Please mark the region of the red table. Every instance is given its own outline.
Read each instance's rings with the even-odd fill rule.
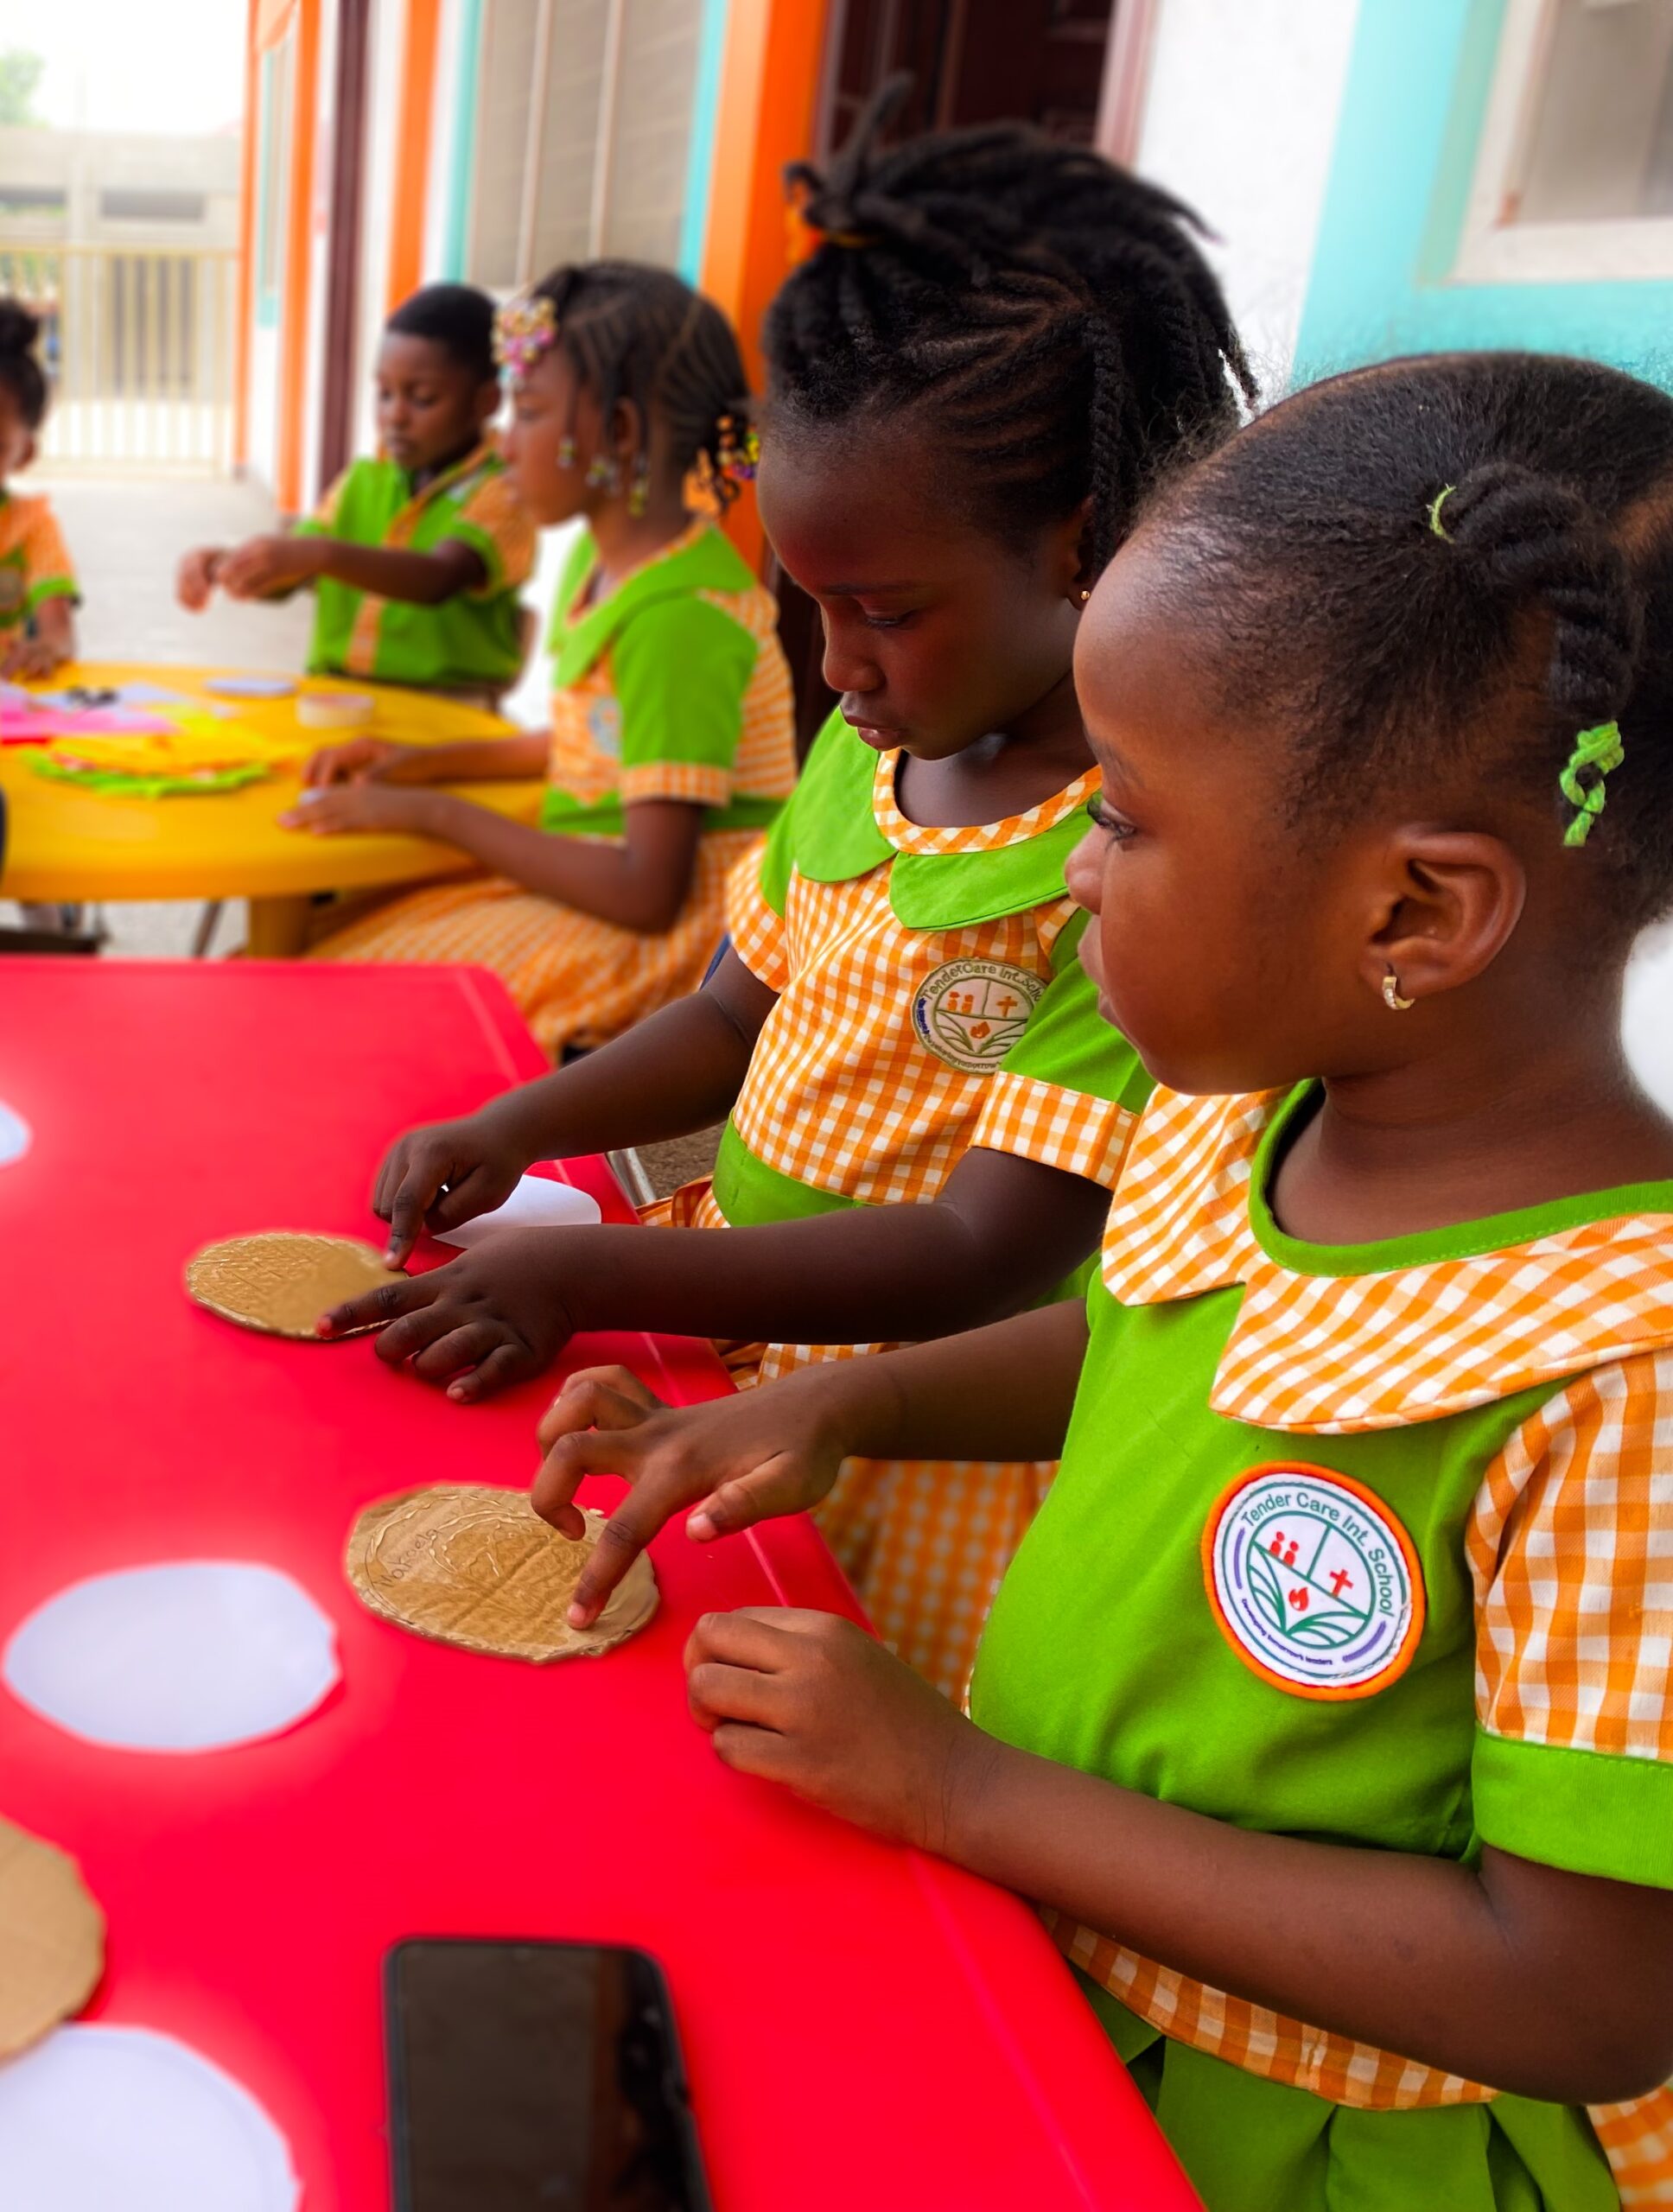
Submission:
[[[1021,1904],[940,1863],[876,1842],[719,1764],[684,1712],[680,1649],[698,1611],[773,1601],[853,1610],[846,1587],[809,1524],[790,1522],[703,1550],[671,1530],[654,1548],[665,1607],[646,1634],[607,1659],[538,1669],[423,1643],[366,1614],[339,1566],[348,1524],[367,1500],[424,1481],[529,1479],[550,1379],[469,1409],[380,1364],[366,1344],[297,1346],[240,1332],[190,1306],[179,1287],[183,1260],[207,1239],[267,1226],[371,1233],[365,1194],[381,1147],[404,1124],[464,1111],[543,1065],[497,982],[472,971],[0,961],[0,1096],[34,1126],[34,1148],[0,1173],[0,1643],[40,1602],[79,1577],[169,1558],[251,1559],[289,1572],[336,1623],[344,1680],[326,1705],[285,1736],[232,1751],[175,1758],[103,1751],[57,1732],[0,1691],[0,1812],[69,1848],[110,1916],[109,1969],[92,2015],[175,2034],[241,2081],[288,2137],[309,2212],[372,2212],[388,2204],[379,1963],[391,1942],[420,1933],[595,1938],[646,1946],[669,1971],[719,2212],[1116,2207],[1178,2212],[1195,2202],[1038,1925]],[[706,1346],[634,1337],[582,1341],[577,1363],[621,1357],[671,1394],[696,1400],[726,1387]],[[600,1162],[573,1170],[620,1219],[627,1210]]]

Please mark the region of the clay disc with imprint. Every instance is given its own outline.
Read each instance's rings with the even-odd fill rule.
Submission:
[[[367,1609],[415,1633],[479,1652],[544,1663],[563,1657],[600,1654],[633,1636],[652,1618],[658,1602],[655,1578],[647,1557],[637,1557],[592,1628],[576,1631],[565,1619],[582,1570],[595,1548],[605,1516],[583,1508],[587,1532],[578,1540],[569,1540],[536,1516],[523,1492],[485,1485],[436,1485],[414,1490],[378,1502],[361,1513],[351,1531],[345,1563],[351,1583]]]
[[[76,1865],[64,1852],[0,1818],[0,2063],[14,2057],[85,2006],[104,1970],[105,1917],[84,1885]]]
[[[375,1247],[353,1237],[301,1232],[268,1231],[221,1241],[201,1249],[187,1264],[184,1281],[189,1296],[203,1307],[243,1326],[297,1339],[337,1342],[316,1338],[315,1323],[330,1308],[381,1285],[406,1279],[386,1268]]]

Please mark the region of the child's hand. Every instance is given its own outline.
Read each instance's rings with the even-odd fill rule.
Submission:
[[[685,1527],[698,1542],[747,1528],[761,1519],[802,1511],[827,1496],[839,1471],[845,1449],[825,1411],[824,1393],[789,1382],[688,1408],[669,1409],[622,1369],[587,1370],[569,1379],[539,1424],[539,1442],[547,1454],[531,1497],[534,1510],[568,1535],[579,1535],[582,1523],[572,1500],[583,1475],[603,1471],[622,1475],[634,1489],[610,1516],[593,1559],[581,1577],[569,1617],[573,1626],[588,1626],[633,1560],[677,1510],[696,1504]]]
[[[44,635],[18,635],[0,651],[0,677],[20,680],[34,680],[51,676],[65,663],[67,657],[55,640]]]
[[[531,1160],[494,1135],[490,1122],[474,1115],[455,1121],[421,1126],[400,1136],[379,1167],[372,1198],[372,1211],[391,1224],[385,1260],[391,1268],[403,1267],[424,1226],[436,1232],[449,1230],[505,1203]]]
[[[218,579],[219,565],[225,556],[223,548],[202,547],[191,550],[181,559],[176,575],[176,594],[180,604],[189,611],[200,612],[207,606]]]
[[[359,737],[316,751],[304,765],[302,779],[305,787],[312,788],[372,782],[388,783],[417,783],[425,781],[428,748],[373,737]]]
[[[294,808],[277,817],[279,826],[322,835],[376,831],[425,834],[433,812],[434,792],[378,782],[351,782],[305,787]]]
[[[592,1233],[544,1230],[505,1230],[448,1264],[416,1277],[381,1287],[334,1309],[315,1325],[319,1334],[328,1337],[383,1324],[374,1346],[379,1357],[393,1366],[410,1363],[415,1375],[446,1386],[455,1401],[474,1400],[540,1372],[553,1361],[573,1331],[557,1287],[567,1274],[568,1236]]]
[[[315,578],[321,563],[321,541],[306,537],[273,535],[253,537],[239,546],[219,555],[214,580],[229,596],[239,599],[260,598],[288,591]]]
[[[893,1840],[932,1852],[948,1853],[963,1807],[981,1787],[982,1769],[992,1743],[930,1685],[855,1624],[843,1618],[810,1610],[747,1608],[701,1618],[685,1649],[689,1703],[694,1719],[711,1733],[716,1752],[729,1767],[785,1784],[816,1805]]]

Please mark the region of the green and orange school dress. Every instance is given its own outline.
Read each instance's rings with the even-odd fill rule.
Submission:
[[[493,443],[487,440],[416,491],[408,474],[385,456],[356,460],[330,487],[315,514],[295,526],[298,536],[329,537],[368,547],[429,553],[453,541],[478,553],[487,571],[481,585],[431,607],[385,599],[324,576],[315,584],[315,615],[307,667],[311,674],[353,676],[413,687],[475,695],[490,702],[518,680],[525,656],[519,592],[533,569],[537,533],[516,499],[508,474]]]
[[[713,1180],[689,1185],[647,1215],[664,1224],[721,1228],[795,1219],[860,1205],[932,1201],[971,1147],[1008,1153],[1097,1181],[1112,1180],[1149,1080],[1131,1049],[1104,1020],[1076,952],[1086,918],[1066,893],[1063,870],[1099,780],[1093,769],[1027,812],[989,825],[927,828],[910,822],[895,800],[900,753],[875,753],[836,715],[820,734],[798,785],[760,855],[734,873],[728,906],[735,953],[776,995],[723,1138]],[[851,1459],[820,1513],[821,1526],[886,1642],[950,1695],[962,1694],[992,1593],[1053,1474],[1053,1463]],[[720,1347],[740,1384],[765,1382],[808,1363],[889,1348],[884,1345],[723,1344]]]
[[[28,627],[41,606],[51,598],[63,598],[78,604],[79,593],[73,569],[49,500],[41,496],[21,496],[0,487],[0,646],[9,645],[18,631]]]
[[[975,1669],[970,1710],[984,1730],[1042,1756],[1245,1828],[1469,1862],[1485,1844],[1549,1866],[1663,1889],[1673,1878],[1673,1183],[1610,1191],[1389,1243],[1336,1249],[1302,1244],[1277,1228],[1266,1194],[1282,1149],[1316,1103],[1309,1086],[1294,1094],[1198,1099],[1158,1090],[1129,1149],[1089,1305],[1090,1344],[1059,1478],[999,1592]],[[1212,2212],[1594,2212],[1673,2203],[1673,2095],[1587,2112],[1514,2097],[1240,1999],[1048,1913],[1104,2023]]]

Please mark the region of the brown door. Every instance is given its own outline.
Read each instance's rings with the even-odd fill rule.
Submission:
[[[1055,137],[1090,144],[1093,137],[1114,9],[1110,0],[835,0],[827,43],[826,76],[820,98],[817,156],[823,158],[844,140],[868,98],[897,69],[910,69],[915,79],[913,92],[891,129],[899,138],[926,130],[1011,119],[1032,122]],[[822,630],[815,605],[772,563],[768,577],[780,597],[780,630],[796,681],[798,741],[804,752],[828,715],[836,698],[822,679]]]

